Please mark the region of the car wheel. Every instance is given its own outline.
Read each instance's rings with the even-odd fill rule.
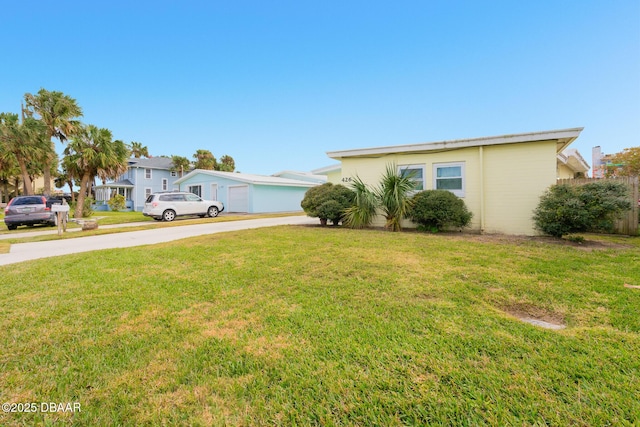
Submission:
[[[8,230],[15,230],[17,229],[17,225],[7,225]]]
[[[212,206],[208,208],[207,214],[208,216],[214,218],[212,217],[217,217],[219,212],[217,207],[213,206]]]
[[[162,216],[162,220],[165,221],[170,222],[174,220],[176,216],[176,213],[172,210],[167,210],[163,212]]]

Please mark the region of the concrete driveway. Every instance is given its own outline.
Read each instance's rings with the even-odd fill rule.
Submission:
[[[7,265],[30,260],[104,249],[121,248],[154,244],[209,234],[282,225],[301,225],[318,224],[317,218],[311,218],[304,216],[287,216],[285,217],[254,219],[224,222],[158,228],[154,229],[74,238],[41,242],[13,244],[8,254],[0,254],[0,265]]]

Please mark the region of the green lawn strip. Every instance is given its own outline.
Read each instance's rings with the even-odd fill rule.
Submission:
[[[148,217],[143,216],[141,212],[114,212],[109,211],[105,212],[94,212],[93,216],[86,219],[94,219],[99,218],[98,221],[100,225],[121,224],[135,222],[153,222],[153,219]],[[0,226],[0,234],[13,234],[18,235],[21,233],[37,231],[55,230],[55,227],[41,226],[37,225],[33,227],[20,227],[15,230],[9,231],[3,223],[4,213],[0,217],[0,221],[2,221],[2,226]],[[68,228],[79,228],[80,226],[71,219],[68,223]]]
[[[0,267],[4,290],[0,302],[0,367],[0,399],[4,402],[81,402],[81,414],[0,414],[0,425],[52,424],[71,425],[456,425],[630,425],[640,419],[640,320],[637,315],[640,291],[622,286],[640,278],[639,248],[633,244],[592,250],[531,240],[492,240],[478,238],[311,227],[277,227],[219,234],[146,247],[100,251],[97,256],[78,255]],[[546,316],[568,326],[555,332],[521,322],[509,312]]]
[[[243,220],[289,216],[293,214],[256,214],[254,215],[226,215],[213,218],[181,219],[170,222],[161,222],[153,221],[143,225],[135,226],[128,226],[120,228],[99,228],[92,230],[80,231],[65,233],[58,237],[57,233],[38,236],[24,237],[17,236],[14,238],[0,240],[1,241],[8,242],[12,244],[67,239],[107,234],[114,234],[133,231],[137,231],[163,227],[172,227],[220,222],[238,221]],[[57,229],[53,228],[50,230],[54,231]],[[35,231],[33,228],[29,231]],[[47,227],[42,230],[46,231]],[[97,221],[101,224],[101,220]]]

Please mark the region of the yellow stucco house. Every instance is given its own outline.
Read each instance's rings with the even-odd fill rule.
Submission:
[[[588,166],[572,153],[568,156],[561,153],[580,135],[583,127],[558,130],[426,143],[368,148],[327,152],[330,158],[340,161],[340,183],[347,185],[358,175],[365,183],[376,186],[388,163],[395,164],[399,170],[413,171],[418,190],[427,189],[447,189],[463,199],[467,207],[473,214],[471,229],[478,232],[529,235],[538,234],[534,227],[532,216],[541,196],[547,188],[556,183],[559,178],[571,175],[578,171],[576,164],[586,172]],[[375,225],[383,225],[383,218],[378,218]],[[329,181],[336,182],[333,175]]]

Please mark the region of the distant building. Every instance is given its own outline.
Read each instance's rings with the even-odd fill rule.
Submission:
[[[612,174],[612,172],[615,176],[615,171],[623,165],[615,164],[613,160],[618,154],[604,154],[602,151],[600,145],[592,148],[592,178],[603,178],[607,177],[607,173]]]

